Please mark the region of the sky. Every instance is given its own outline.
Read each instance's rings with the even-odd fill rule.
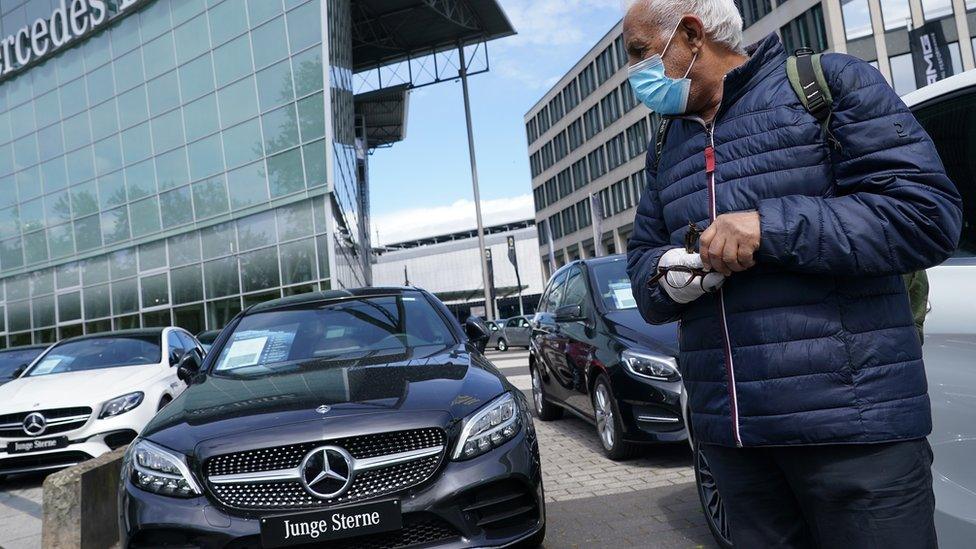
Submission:
[[[469,86],[482,206],[486,225],[531,218],[534,213],[524,120],[524,115],[623,15],[627,0],[498,0],[519,34],[488,43],[490,72],[469,77]],[[374,245],[390,243],[473,228],[475,218],[461,85],[459,81],[449,81],[411,91],[405,140],[388,149],[377,149],[370,158],[370,195]]]

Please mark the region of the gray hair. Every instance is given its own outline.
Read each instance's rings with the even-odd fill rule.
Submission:
[[[744,53],[743,38],[743,23],[742,18],[733,0],[637,0],[636,4],[642,4],[645,9],[645,15],[665,33],[670,34],[677,26],[683,16],[689,14],[697,16],[702,22],[706,33],[714,42],[724,45],[734,52]]]

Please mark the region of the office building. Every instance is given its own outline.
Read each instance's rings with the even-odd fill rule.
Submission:
[[[0,347],[47,342],[84,333],[176,323],[193,331],[221,327],[244,307],[260,301],[313,290],[367,285],[370,281],[367,150],[399,141],[406,116],[406,95],[413,82],[366,81],[385,68],[513,32],[495,1],[468,8],[449,2],[351,0],[4,0],[0,9]]]
[[[643,186],[644,155],[649,142],[654,141],[658,125],[657,117],[637,103],[627,81],[627,58],[622,41],[622,26],[619,22],[550,90],[525,114],[525,119],[541,259],[546,277],[568,261],[601,253],[624,252],[631,232],[635,211]],[[850,53],[874,64],[901,95],[917,89],[915,67],[909,43],[909,29],[933,23],[941,28],[947,42],[953,74],[973,69],[976,28],[976,0],[737,0],[745,24],[745,43],[754,43],[770,33],[778,33],[789,52],[805,45],[817,50]],[[593,212],[602,214],[600,235],[594,238]],[[596,208],[590,205],[589,196],[594,195]]]
[[[479,251],[476,231],[474,229],[386,245],[375,249],[374,280],[375,285],[414,285],[427,289],[448,305],[461,320],[472,312],[483,316],[485,303]],[[527,314],[534,312],[544,287],[538,256],[539,246],[533,219],[484,227],[486,246],[491,252],[491,270],[494,287],[496,318],[505,318],[518,315],[520,311],[519,296],[521,292],[523,310]],[[515,251],[519,268],[518,277],[509,258],[509,237],[514,239]]]

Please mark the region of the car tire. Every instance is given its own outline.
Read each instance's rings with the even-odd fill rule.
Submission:
[[[503,339],[499,339],[496,344],[496,349],[499,351],[503,352],[508,350],[508,346],[507,342]]]
[[[694,452],[694,466],[696,485],[706,522],[709,529],[719,548],[726,549],[732,549],[734,545],[732,541],[728,519],[721,496],[707,462],[699,446],[696,442]]]
[[[605,454],[610,459],[616,461],[625,460],[636,456],[640,447],[636,445],[623,440],[622,435],[623,430],[618,407],[607,375],[601,374],[595,382],[591,396],[593,403],[596,419],[597,434]]]
[[[541,529],[530,537],[520,542],[514,546],[520,549],[535,549],[541,546],[545,538],[546,532],[546,528],[544,524]]]
[[[168,395],[164,395],[161,399],[157,409],[157,412],[161,410],[171,402],[172,402],[172,398]]]
[[[545,398],[544,387],[538,368],[533,367],[530,371],[532,383],[533,406],[538,418],[543,421],[551,421],[559,419],[563,416],[563,409],[550,402]]]

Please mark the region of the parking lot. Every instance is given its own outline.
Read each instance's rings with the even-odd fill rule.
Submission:
[[[688,448],[683,444],[648,448],[642,458],[620,463],[604,459],[592,425],[576,418],[567,417],[555,422],[536,422],[540,440],[547,499],[548,531],[545,548],[603,547],[610,548],[645,547],[675,548],[708,547],[712,542],[699,508]],[[0,485],[0,549],[40,548],[43,475],[18,475]],[[518,388],[528,392],[530,388],[527,351],[514,350],[506,353],[490,353],[489,357]]]

